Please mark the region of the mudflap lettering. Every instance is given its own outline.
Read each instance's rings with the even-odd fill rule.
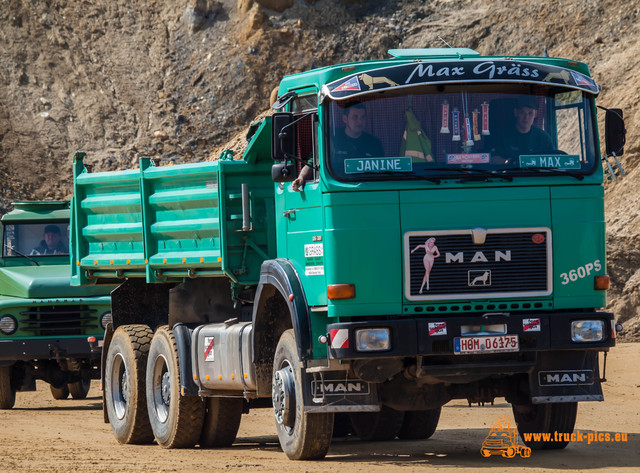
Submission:
[[[378,385],[348,376],[348,371],[322,371],[324,372],[304,373],[305,386],[303,390],[304,400],[304,408],[306,412],[345,412],[380,411]]]
[[[598,351],[556,351],[556,352],[539,352],[535,368],[529,375],[529,379],[532,403],[536,404],[560,402],[589,401],[604,401],[600,379],[598,359]]]

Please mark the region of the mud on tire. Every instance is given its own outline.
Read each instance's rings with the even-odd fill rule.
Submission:
[[[569,402],[567,403],[537,404],[526,404],[512,405],[512,409],[520,436],[525,444],[533,450],[550,449],[564,449],[568,444],[570,440],[564,441],[533,441],[535,440],[526,441],[524,437],[524,433],[549,433],[553,436],[554,432],[571,434],[573,432],[577,415],[578,402]]]
[[[283,333],[278,343],[274,358],[272,381],[272,398],[277,431],[281,447],[287,456],[293,460],[319,459],[325,456],[330,446],[333,430],[333,413],[321,413],[311,414],[304,411],[302,387],[303,378],[301,364],[298,354],[294,332],[290,329]]]
[[[148,353],[153,333],[147,325],[124,325],[117,328],[109,346],[105,367],[104,396],[108,418],[116,439],[122,444],[146,444],[153,442],[153,435],[150,425],[146,406],[145,383],[145,372]]]
[[[242,398],[208,398],[206,401],[206,412],[204,418],[204,422],[199,442],[200,446],[206,448],[212,448],[227,447],[232,445],[237,435],[241,420],[244,402]]]
[[[15,404],[16,392],[11,383],[11,369],[10,365],[5,367],[0,367],[0,409],[4,410],[13,408]]]
[[[157,329],[152,341],[148,356],[146,375],[146,394],[149,419],[154,436],[159,445],[166,448],[186,448],[194,446],[198,441],[201,435],[205,411],[205,405],[201,398],[196,396],[180,396],[180,382],[179,363],[175,338],[168,326],[162,326]]]

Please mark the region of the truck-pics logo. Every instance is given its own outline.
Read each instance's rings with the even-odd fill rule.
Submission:
[[[593,385],[593,374],[592,370],[565,370],[563,371],[543,371],[539,372],[539,382],[541,386],[558,386]]]
[[[502,418],[492,424],[491,429],[484,441],[481,447],[480,452],[483,457],[487,458],[493,455],[499,455],[506,458],[513,458],[519,454],[522,458],[527,458],[531,456],[531,448],[519,444],[519,438],[517,428],[512,426],[508,418]]]

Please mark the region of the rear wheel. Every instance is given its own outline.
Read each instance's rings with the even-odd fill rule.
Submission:
[[[158,444],[166,448],[186,448],[194,446],[198,441],[202,431],[205,410],[202,398],[195,396],[180,396],[180,384],[179,363],[175,338],[172,332],[166,325],[157,329],[154,335],[149,352],[146,375],[146,390],[148,414],[154,436]]]
[[[295,338],[293,330],[289,329],[283,333],[278,343],[274,358],[272,382],[272,398],[275,420],[280,444],[283,450],[290,459],[296,460],[319,459],[325,456],[330,446],[333,429],[333,413],[309,413],[304,411],[302,387],[303,375]]]
[[[206,412],[204,418],[204,423],[199,443],[201,447],[208,448],[227,447],[232,445],[237,435],[241,420],[243,408],[243,398],[208,398],[206,401]]]
[[[64,386],[58,388],[53,386],[54,385],[50,385],[50,389],[52,396],[55,400],[62,400],[67,399],[70,393],[68,385],[62,385]]]
[[[0,367],[0,409],[4,410],[13,408],[15,403],[16,392],[13,388],[11,382],[11,367]]]
[[[359,438],[365,441],[384,441],[393,440],[401,429],[404,416],[404,412],[396,410],[386,406],[382,406],[380,412],[363,412],[351,413],[350,417],[353,428]]]
[[[144,444],[153,442],[153,435],[150,425],[146,406],[145,383],[145,372],[148,353],[153,333],[147,325],[125,325],[117,328],[108,349],[105,369],[104,396],[108,418],[116,439],[122,444]]]
[[[514,416],[520,436],[525,444],[533,450],[550,449],[562,449],[566,447],[570,441],[563,439],[563,434],[567,434],[567,437],[573,432],[577,415],[578,402],[570,402],[568,403],[536,404],[516,404],[512,405]],[[553,439],[556,431],[560,435],[560,441],[543,441],[525,440],[524,434],[532,433],[551,434]]]
[[[424,440],[429,438],[435,433],[441,413],[441,408],[440,408],[421,411],[409,411],[405,412],[404,418],[400,429],[398,433],[398,438],[405,440]]]
[[[73,383],[68,383],[68,391],[71,395],[73,399],[81,400],[86,398],[89,392],[91,384],[91,379],[83,379]]]

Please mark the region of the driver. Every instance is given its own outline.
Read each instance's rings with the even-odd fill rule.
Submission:
[[[543,154],[553,152],[555,148],[550,135],[543,130],[533,125],[537,115],[538,105],[535,96],[520,96],[517,101],[513,110],[514,122],[512,126],[499,136],[489,151],[491,152],[493,161],[499,163],[510,164],[517,164],[518,157],[521,155],[528,155]]]
[[[45,227],[44,232],[43,239],[38,246],[31,251],[31,255],[64,255],[68,254],[68,249],[62,242],[60,228],[56,225],[50,224]]]

